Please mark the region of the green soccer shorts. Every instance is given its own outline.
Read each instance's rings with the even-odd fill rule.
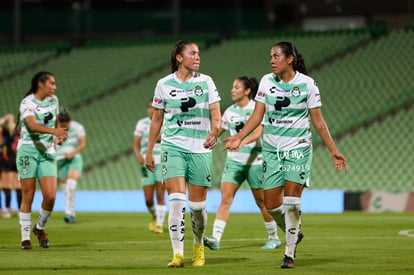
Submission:
[[[196,153],[186,152],[175,150],[170,149],[167,151],[162,151],[161,156],[161,168],[164,181],[171,178],[178,177],[184,177],[188,183],[200,186],[211,187],[211,177],[212,155],[211,153]]]
[[[221,182],[228,182],[236,184],[240,187],[246,179],[251,189],[259,189],[263,188],[263,174],[262,165],[244,165],[234,161],[226,161]]]
[[[40,151],[36,148],[32,146],[28,145],[23,145],[17,150],[16,162],[18,173],[20,179],[37,178],[41,178],[47,176],[57,177],[57,169],[56,154],[50,154]]]
[[[264,161],[263,162],[264,186],[263,185],[264,190],[280,187],[285,185],[285,181],[290,181],[309,187],[309,179],[311,170],[312,156],[312,146],[306,146],[288,151],[278,152],[274,152],[264,151],[263,154]]]
[[[76,170],[80,175],[82,174],[83,166],[83,159],[81,155],[79,155],[69,160],[65,159],[60,160],[57,162],[58,170],[58,178],[61,179],[66,179],[68,176],[69,170]]]

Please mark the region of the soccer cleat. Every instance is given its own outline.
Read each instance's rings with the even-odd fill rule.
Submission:
[[[36,235],[39,241],[39,245],[44,248],[48,248],[50,245],[49,241],[44,231],[44,230],[37,229],[35,224],[35,226],[33,228],[32,232]]]
[[[296,251],[297,245],[301,242],[304,237],[304,235],[300,230],[298,233],[298,238],[296,244],[295,243],[294,257],[296,257]]]
[[[296,267],[294,265],[294,260],[292,258],[285,255],[281,265],[281,268],[292,268]]]
[[[168,263],[167,267],[169,268],[173,268],[184,267],[184,259],[183,255],[177,253],[177,254],[174,255],[172,261]]]
[[[31,243],[30,240],[26,240],[22,241],[21,245],[21,249],[25,249],[24,250],[28,249],[32,249]]]
[[[163,233],[163,229],[162,226],[156,226],[152,232],[158,234],[162,234]]]
[[[204,245],[193,245],[193,254],[192,265],[195,266],[202,266],[205,264],[204,249]]]
[[[149,224],[149,231],[154,232],[154,231],[156,227],[156,219],[154,216]]]
[[[64,216],[64,219],[65,223],[76,223],[76,219],[75,216],[67,214]]]
[[[213,237],[204,237],[203,240],[204,245],[211,249],[212,250],[219,250],[220,248],[220,243]]]
[[[280,246],[281,246],[281,241],[278,239],[268,239],[268,240],[265,245],[262,246],[262,249],[274,249]]]

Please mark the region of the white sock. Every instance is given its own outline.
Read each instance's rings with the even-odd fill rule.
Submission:
[[[77,184],[77,181],[73,179],[68,179],[65,185],[65,196],[66,208],[65,213],[70,215],[75,216],[74,207],[75,192]]]
[[[154,205],[150,206],[147,206],[148,211],[152,216],[152,217],[156,218],[156,209]]]
[[[163,227],[164,222],[165,218],[166,210],[166,205],[156,205],[156,221],[156,225],[159,226]]]
[[[226,222],[225,221],[216,219],[214,222],[213,227],[213,234],[212,236],[219,242],[220,242],[226,226]]]
[[[21,232],[21,241],[30,240],[31,226],[31,213],[27,213],[19,212],[19,221]]]
[[[168,197],[169,200],[170,210],[168,218],[168,225],[169,233],[174,255],[178,253],[179,254],[184,255],[184,247],[185,225],[186,198],[185,194],[179,193],[171,193]]]
[[[41,208],[40,207],[39,214],[39,215],[36,226],[37,229],[43,230],[46,224],[48,219],[50,216],[52,212],[47,211]]]
[[[285,211],[286,235],[286,244],[285,255],[293,259],[297,240],[298,238],[299,226],[301,222],[301,208],[300,203],[301,201],[299,197],[290,197],[288,196],[283,198],[283,204]]]
[[[268,234],[268,239],[279,239],[279,238],[277,234],[277,226],[275,221],[270,221],[272,222],[264,222],[266,230],[267,230]]]
[[[199,202],[195,202],[189,201],[189,206],[191,215],[192,227],[194,235],[194,243],[195,245],[199,245],[203,244],[203,239],[207,222],[206,201]]]
[[[279,227],[284,233],[286,228],[285,221],[285,216],[284,218],[285,213],[283,205],[280,206],[274,209],[268,210],[267,211],[273,218]]]

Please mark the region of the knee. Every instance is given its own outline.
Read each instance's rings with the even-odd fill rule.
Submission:
[[[257,206],[261,209],[265,207],[264,200],[263,198],[255,198],[255,202]]]
[[[54,206],[53,205],[55,201],[56,195],[54,194],[46,194],[48,195],[44,195],[43,200],[46,204],[50,205]]]
[[[146,201],[145,202],[147,207],[150,207],[154,205],[154,203],[153,199],[146,199]]]
[[[233,201],[233,197],[229,195],[224,195],[222,196],[221,205],[225,206],[230,207],[230,205],[231,205]]]
[[[54,207],[55,199],[53,198],[44,198],[43,202],[42,203],[42,208],[47,211],[52,211]]]

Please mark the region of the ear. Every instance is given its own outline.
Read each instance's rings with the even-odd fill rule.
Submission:
[[[183,61],[183,57],[182,54],[176,54],[175,58],[176,56],[176,61],[180,63]]]
[[[293,66],[294,58],[294,56],[292,55],[290,55],[286,57],[286,59],[288,63],[288,64]]]
[[[251,92],[251,90],[252,89],[248,88],[244,90],[244,94],[247,96],[249,96]]]
[[[41,81],[40,81],[36,84],[38,84],[37,87],[38,85],[38,89],[40,89],[44,87],[46,85]]]

